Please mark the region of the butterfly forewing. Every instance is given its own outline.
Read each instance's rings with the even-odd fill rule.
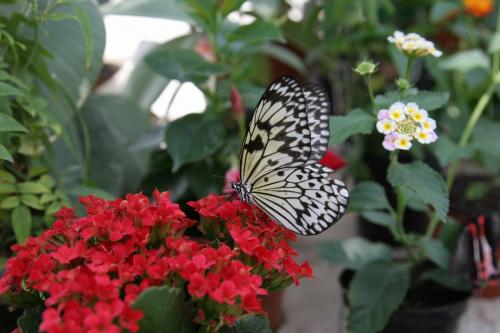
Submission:
[[[256,108],[243,144],[240,162],[241,178],[243,183],[252,182],[271,170],[286,166],[297,166],[304,165],[309,160],[311,149],[310,143],[311,139],[308,124],[305,98],[301,87],[293,78],[283,77],[273,83],[263,95]]]
[[[329,137],[329,123],[328,118],[330,111],[330,105],[328,97],[326,93],[321,86],[313,84],[308,84],[303,86],[303,90],[307,105],[308,123],[311,139],[311,154],[309,160],[310,163],[317,162],[321,159],[327,150]]]

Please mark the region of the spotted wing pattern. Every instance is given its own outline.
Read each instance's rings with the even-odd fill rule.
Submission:
[[[312,151],[308,162],[318,162],[323,156],[327,150],[329,137],[329,123],[328,118],[330,110],[330,103],[327,95],[321,86],[313,84],[308,84],[303,87],[304,96],[307,104],[308,126],[311,133],[311,147]]]
[[[273,83],[263,95],[256,108],[244,141],[240,158],[241,183],[252,183],[264,174],[271,170],[286,166],[295,167],[303,165],[308,162],[311,152],[311,137],[308,125],[306,103],[302,88],[293,78],[283,77]]]
[[[309,85],[302,87],[292,78],[283,77],[272,84],[264,94],[256,108],[243,144],[240,160],[241,183],[254,203],[267,213],[273,219],[288,229],[302,235],[312,235],[320,233],[339,220],[344,213],[348,203],[348,192],[343,182],[329,177],[331,170],[317,163],[326,151],[329,137],[328,116],[330,106],[326,94],[319,86]]]

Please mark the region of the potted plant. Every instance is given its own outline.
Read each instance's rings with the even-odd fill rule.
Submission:
[[[110,201],[89,196],[81,199],[87,210],[86,216],[77,217],[72,209],[64,208],[57,213],[57,219],[49,230],[13,248],[15,255],[6,262],[6,273],[0,281],[0,297],[14,306],[23,308],[24,312],[17,322],[22,332],[58,332],[66,330],[73,332],[84,332],[96,329],[117,332],[139,332],[179,331],[186,332],[238,332],[242,327],[261,332],[270,332],[269,324],[264,317],[261,296],[276,290],[281,290],[305,277],[311,277],[313,273],[308,263],[298,264],[294,257],[298,254],[287,244],[296,240],[296,235],[267,218],[265,214],[240,201],[227,201],[223,196],[211,195],[189,204],[200,215],[197,221],[189,219],[170,199],[169,194],[155,191],[152,204],[143,194],[129,194],[125,198]]]
[[[455,274],[449,270],[451,248],[446,247],[454,242],[448,238],[454,236],[447,226],[449,202],[448,187],[442,175],[419,158],[426,145],[433,145],[438,140],[437,125],[430,112],[440,108],[448,101],[449,93],[419,90],[411,85],[410,74],[414,64],[422,57],[429,56],[440,57],[441,53],[433,43],[414,33],[396,32],[387,39],[400,51],[406,62],[406,72],[397,82],[397,90],[374,97],[371,85],[371,76],[377,69],[377,65],[369,60],[361,63],[354,70],[365,78],[372,104],[370,113],[357,108],[344,116],[333,117],[331,121],[333,143],[340,143],[352,135],[358,133],[369,134],[375,129],[384,136],[382,146],[388,152],[390,162],[386,170],[386,179],[395,198],[394,206],[388,201],[388,194],[382,185],[373,181],[365,181],[357,184],[351,194],[350,208],[368,220],[384,227],[391,233],[399,246],[400,251],[394,251],[385,243],[374,243],[358,238],[326,243],[322,245],[322,254],[327,260],[351,270],[350,275],[344,274],[342,279],[346,292],[346,299],[349,309],[347,328],[349,332],[414,332],[453,332],[459,317],[465,308],[465,303],[470,293],[469,277]],[[426,212],[428,219],[416,222],[426,225],[426,232],[422,234],[409,233],[403,224],[408,206]],[[399,156],[401,151],[415,150],[412,162],[402,162]],[[439,224],[443,224],[437,236],[436,231]]]

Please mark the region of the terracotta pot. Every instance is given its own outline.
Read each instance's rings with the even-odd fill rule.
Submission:
[[[277,331],[284,323],[286,319],[282,306],[283,302],[283,291],[276,291],[262,297],[262,303],[265,311],[268,315],[270,326],[273,332]]]

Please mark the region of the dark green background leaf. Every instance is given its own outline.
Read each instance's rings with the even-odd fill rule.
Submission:
[[[371,133],[374,127],[375,122],[375,118],[360,109],[356,109],[343,116],[332,116],[330,119],[330,144],[339,144],[343,142],[352,135],[361,133],[363,134],[367,134]]]

